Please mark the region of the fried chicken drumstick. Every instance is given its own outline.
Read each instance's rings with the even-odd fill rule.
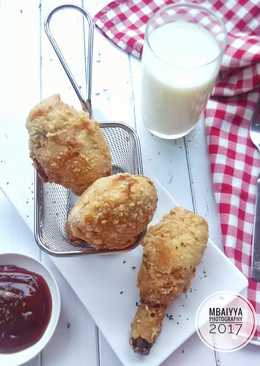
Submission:
[[[154,185],[151,180],[143,176],[132,175],[124,173],[114,175],[98,179],[84,192],[69,214],[67,226],[67,230],[71,243],[76,245],[81,241],[91,244],[97,248],[110,249],[121,249],[129,247],[135,243],[139,235],[144,231],[151,220],[157,205],[157,193]]]
[[[207,244],[208,238],[208,227],[206,221],[201,217],[189,211],[182,208],[174,208],[170,213],[163,217],[160,223],[154,226],[150,227],[144,238],[143,243],[144,250],[143,255],[143,260],[138,277],[138,286],[140,290],[140,302],[133,322],[131,328],[131,333],[130,342],[135,352],[143,354],[148,354],[158,335],[159,335],[167,306],[179,295],[188,289]]]
[[[111,154],[101,129],[97,123],[88,117],[88,114],[83,111],[78,111],[72,107],[62,102],[59,95],[53,95],[35,106],[30,112],[27,121],[26,126],[29,133],[29,139],[30,155],[39,174],[43,181],[54,182],[72,190],[76,194],[80,195],[98,178],[111,175],[112,171]]]

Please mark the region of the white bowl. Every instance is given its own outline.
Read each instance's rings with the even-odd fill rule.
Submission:
[[[30,256],[12,253],[4,253],[0,255],[0,265],[8,264],[7,265],[12,264],[16,266],[21,267],[41,275],[46,281],[50,291],[52,300],[52,308],[50,320],[44,333],[40,339],[36,343],[29,347],[21,351],[8,354],[4,354],[0,353],[0,365],[11,366],[15,366],[20,365],[28,361],[37,355],[46,346],[48,342],[51,338],[56,328],[59,318],[61,306],[60,292],[58,286],[54,277],[48,269],[41,263],[37,260],[31,257]]]

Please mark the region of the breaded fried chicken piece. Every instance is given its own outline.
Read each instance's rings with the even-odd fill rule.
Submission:
[[[38,172],[44,181],[53,182],[60,184],[67,188],[69,188],[76,194],[80,194],[97,179],[101,177],[110,175],[112,171],[111,156],[110,152],[101,130],[97,123],[89,118],[86,112],[76,110],[72,107],[62,102],[59,95],[55,95],[38,104],[31,110],[27,119],[26,127],[29,133],[29,139],[30,155]]]
[[[138,286],[140,290],[140,298],[141,302],[137,310],[131,329],[131,334],[130,343],[132,344],[134,351],[143,354],[148,354],[151,348],[160,332],[162,323],[167,306],[180,294],[186,291],[190,285],[195,273],[196,267],[200,261],[207,244],[208,238],[208,226],[206,221],[201,217],[189,211],[179,207],[172,210],[157,225],[150,227],[143,240],[143,260],[138,277]]]
[[[131,246],[145,229],[152,218],[157,205],[157,192],[152,182],[146,177],[127,174],[118,174],[111,176],[98,179],[95,183],[86,190],[72,209],[68,217],[67,230],[70,240],[76,244],[80,240],[93,245],[97,248],[114,249],[121,249]]]

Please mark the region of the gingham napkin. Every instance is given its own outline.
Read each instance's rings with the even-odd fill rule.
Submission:
[[[224,19],[228,34],[228,45],[223,60],[220,76],[214,89],[212,97],[208,103],[205,115],[209,155],[211,164],[213,187],[220,214],[225,253],[249,279],[248,298],[255,308],[257,315],[257,328],[255,336],[260,342],[260,283],[256,283],[251,277],[251,248],[254,214],[256,185],[256,179],[260,171],[260,158],[248,135],[248,128],[259,94],[257,89],[260,85],[260,0],[213,0],[209,2],[201,1],[193,1],[207,6]],[[142,50],[145,24],[154,12],[162,5],[174,3],[174,1],[150,0],[142,0],[122,1],[118,0],[111,2],[95,16],[95,23],[100,30],[119,47],[136,57],[140,57]]]

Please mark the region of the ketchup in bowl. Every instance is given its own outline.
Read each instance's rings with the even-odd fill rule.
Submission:
[[[0,265],[0,353],[13,353],[24,349],[34,344],[40,339],[48,325],[50,319],[52,307],[52,301],[50,291],[46,282],[42,276],[33,272],[27,270],[13,265]]]

